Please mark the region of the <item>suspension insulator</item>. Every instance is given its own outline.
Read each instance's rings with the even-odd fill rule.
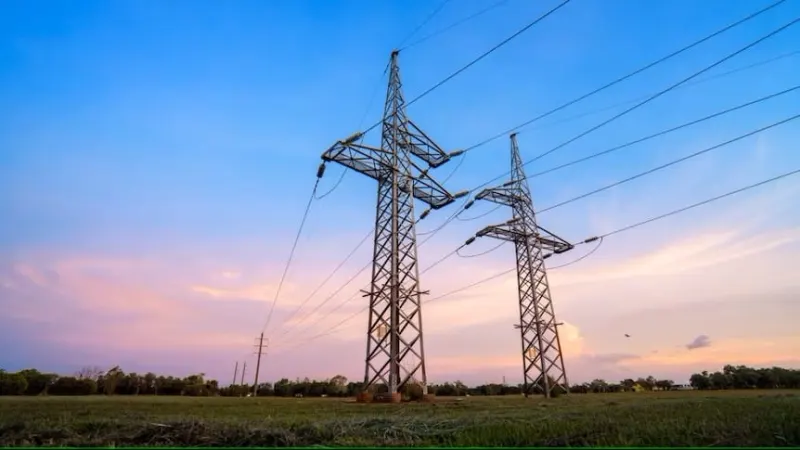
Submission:
[[[552,256],[554,254],[551,253],[543,255],[543,257],[541,258],[546,259]]]
[[[318,169],[317,174],[317,178],[322,178],[324,174],[326,166],[325,163],[321,163]]]
[[[595,236],[593,237],[591,237],[585,240],[584,243],[588,243],[593,242],[599,240],[599,237]]]
[[[474,203],[474,200],[470,200],[464,207],[464,210],[466,210],[470,208]]]
[[[448,156],[451,158],[453,158],[459,156],[464,153],[464,150],[455,150],[457,151],[450,152]]]
[[[351,144],[357,140],[362,136],[362,132],[357,132],[342,141],[340,141],[343,145],[347,145]]]
[[[475,238],[474,236],[470,238],[465,242],[465,246],[468,245],[469,245],[475,241],[476,240],[476,236]]]
[[[424,210],[422,214],[421,214],[419,219],[417,220],[422,220],[427,217],[430,213],[431,209],[429,208],[425,210]]]

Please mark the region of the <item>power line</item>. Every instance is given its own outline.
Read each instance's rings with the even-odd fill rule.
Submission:
[[[410,101],[406,103],[406,107],[414,103],[440,87],[453,78],[512,40],[567,4],[570,0],[564,0],[558,5],[534,20],[521,29],[492,48],[479,56],[444,79]],[[425,21],[412,32],[412,35],[420,28],[450,0],[445,0]],[[383,122],[379,121],[361,134],[361,140],[363,140],[367,132],[380,125]],[[344,173],[334,186],[332,190],[323,195],[322,197],[329,195],[340,184],[344,177]],[[275,302],[273,302],[265,328],[268,324],[273,312]],[[286,273],[287,268],[284,272],[284,277]],[[315,194],[311,194],[313,199]],[[299,233],[297,238],[299,240]],[[283,277],[281,283],[282,286]]]
[[[508,2],[508,0],[501,0],[481,10],[452,24],[415,41],[401,48],[401,51],[404,51],[430,39],[446,32],[478,17]]]
[[[530,175],[526,178],[530,179],[547,174],[617,151],[646,141],[655,138],[722,116],[738,110],[764,102],[795,91],[800,89],[800,85],[797,85],[762,97],[700,118],[645,136],[605,150],[588,155]],[[471,219],[458,219],[461,220],[473,220]]]
[[[551,115],[585,99],[600,92],[641,73],[689,50],[703,43],[740,25],[753,19],[785,2],[787,0],[779,0],[774,3],[718,30],[673,52],[630,73],[614,80],[592,91],[516,126],[495,135],[487,139],[469,147],[464,150],[465,153],[494,141],[535,122]]]
[[[483,213],[472,217],[461,219],[457,214],[456,219],[460,221],[472,221],[485,217],[501,208],[504,205],[497,205],[485,213]]]
[[[368,115],[381,86],[381,82],[388,71],[389,65],[387,64],[384,69],[369,98],[367,106],[359,122],[358,129],[362,126]],[[314,198],[317,200],[321,200],[329,195],[338,188],[349,170],[343,169],[342,174],[331,189],[323,194]],[[362,135],[359,143],[363,142],[365,136]]]
[[[721,116],[782,96],[800,89],[800,84],[777,92],[726,109],[703,117],[639,138],[630,141],[562,164],[529,175],[525,178],[530,179],[554,172],[586,161],[618,151],[623,149],[691,126],[696,125]],[[498,205],[486,212],[473,217],[465,218],[461,218],[456,215],[456,219],[462,221],[471,221],[479,219],[488,215],[499,209],[503,205]]]
[[[718,79],[768,64],[793,56],[800,55],[800,50],[785,53],[763,60],[750,64],[686,83],[675,88],[676,90]],[[602,112],[610,110],[636,102],[648,97],[646,96],[641,96],[636,98],[617,103],[609,106],[585,112],[532,128],[529,130],[540,130],[579,119]],[[465,153],[461,153],[459,161],[448,176],[443,179],[444,184],[458,171],[468,155],[465,149]],[[518,133],[529,124],[547,116],[558,110],[554,110],[527,122],[523,125],[511,130]],[[487,212],[471,218],[463,219],[456,215],[456,219],[462,221],[470,221],[484,217],[489,214],[498,209],[500,205]],[[467,149],[473,149],[490,142],[505,135],[501,134],[493,137]],[[541,173],[528,176],[529,179],[544,173],[540,172]],[[735,109],[731,109],[717,115],[729,112]],[[749,106],[749,103],[739,107]],[[774,95],[784,94],[783,92]]]
[[[733,69],[687,83],[674,89],[677,90],[733,75],[740,72],[769,64],[793,56],[800,55],[800,50],[782,54],[744,66]],[[624,101],[589,111],[584,112],[555,121],[531,128],[525,131],[541,130],[603,112],[607,111],[639,101],[648,97],[649,94]],[[523,127],[515,129],[520,134]]]
[[[719,144],[712,146],[658,166],[624,179],[556,204],[538,211],[539,214],[543,213],[595,194],[653,173],[679,163],[723,147],[767,130],[800,118],[800,113],[796,115],[749,132]],[[425,269],[422,273],[443,262],[459,252],[465,245],[461,245],[453,251],[447,254],[438,260],[431,266]],[[498,246],[485,253],[489,253],[500,247]],[[349,302],[353,296],[343,303]],[[446,223],[437,229],[443,228]],[[343,285],[340,290],[344,288]]]
[[[319,183],[320,178],[317,177],[315,184],[306,206],[299,226],[292,245],[289,256],[286,263],[274,297],[265,323],[261,331],[265,332],[270,322],[287,274],[293,260],[294,255],[298,242],[303,230],[309,214]]]
[[[358,249],[368,240],[372,233],[370,233],[363,238],[358,244],[334,269],[300,304],[284,321],[284,323],[291,321],[299,312],[320,290],[355,254]],[[312,314],[316,311],[312,311]]]
[[[604,126],[616,120],[663,95],[683,84],[695,78],[738,55],[800,22],[800,17],[798,17],[752,42],[722,58],[676,83],[675,83],[620,113],[619,113],[564,142],[525,162],[523,165],[527,165],[540,159],[554,152]],[[511,171],[508,171],[503,174],[470,190],[472,192],[500,179],[508,175]],[[778,4],[786,0],[779,0]]]
[[[348,255],[329,275],[301,304],[284,322],[292,319],[302,308],[335,274],[353,255],[372,234],[371,230]],[[380,82],[386,74],[389,68],[388,62],[375,86],[369,98],[368,104],[359,122],[358,129],[362,126],[373,104],[381,85]],[[412,37],[430,21],[450,0],[444,0],[433,12],[428,15],[424,21],[415,27],[413,31],[401,42],[400,47],[405,42]],[[320,196],[315,196],[316,186],[312,195],[312,199],[320,200],[326,197],[336,190],[342,182],[348,171],[343,169],[342,174],[331,189]],[[364,141],[365,134],[361,136],[359,144]],[[271,308],[270,315],[273,313]],[[317,182],[319,184],[319,176]]]
[[[800,17],[787,23],[719,60],[684,79],[664,89],[620,113],[598,124],[541,154],[523,163],[525,166],[545,156],[550,154],[616,120],[646,104],[666,93],[691,80],[738,55],[745,51],[785,30],[800,21]],[[786,0],[779,1],[739,21],[710,36],[714,36],[725,30],[751,19],[760,14],[784,2]],[[471,193],[503,178],[509,175],[510,170],[503,173],[467,191]],[[464,209],[456,211],[439,227],[432,231],[426,240],[428,240],[454,220],[457,215],[461,213]],[[468,199],[463,204],[467,205]]]
[[[535,19],[516,32],[512,35],[460,68],[436,84],[408,102],[404,105],[407,107],[428,95],[460,74],[475,64],[511,41],[570,2],[572,0],[563,0],[560,4]],[[362,132],[364,134],[381,125],[381,120]]]
[[[650,223],[659,220],[711,203],[764,185],[794,175],[800,174],[800,168],[750,185],[749,185],[703,201],[692,204],[688,206],[665,213],[634,224],[623,227],[601,235],[598,237],[604,238],[636,228]]]
[[[565,205],[634,180],[651,174],[655,172],[688,160],[701,155],[728,145],[770,129],[800,118],[800,114],[796,114],[792,116],[782,120],[749,132],[719,144],[704,149],[647,170],[624,179],[594,190],[561,202],[538,211],[539,214]]]
[[[548,270],[554,270],[573,265],[586,259],[595,253],[602,245],[604,241],[602,237],[599,237],[597,241],[597,245],[592,249],[588,252],[580,257],[570,262],[548,268]]]
[[[412,30],[412,32],[403,39],[398,47],[400,48],[412,37],[429,22],[432,18],[436,16],[450,0],[444,0],[418,25]]]
[[[629,225],[614,230],[586,240],[579,244],[583,244],[598,240],[602,241],[606,238],[613,235],[625,232],[656,221],[679,214],[692,209],[709,204],[722,199],[771,183],[791,176],[800,174],[800,168],[773,177],[693,204]],[[515,271],[516,266],[488,277],[424,301],[424,303],[429,303],[455,294],[477,286],[501,277]],[[346,318],[327,331],[314,336],[294,346],[302,345],[309,342],[333,333],[337,328],[365,311],[368,308],[365,308]],[[598,249],[601,244],[598,244],[589,254],[593,253]],[[587,255],[578,260],[585,259]],[[564,265],[556,267],[564,267]]]
[[[440,5],[427,16],[425,20],[415,27],[409,35],[401,41],[401,44],[397,47],[401,47],[405,42],[412,37],[430,21],[450,0],[444,0]],[[367,108],[362,117],[357,128],[361,128],[369,112],[380,87],[380,82],[376,84],[371,95]],[[345,169],[342,174],[331,189],[315,199],[319,200],[325,198],[338,188],[348,171]],[[382,74],[381,79],[382,80],[390,65],[387,64]],[[362,143],[365,136],[363,134],[359,143]],[[408,48],[409,46],[404,47]]]
[[[337,294],[349,285],[360,275],[372,265],[372,260],[365,265],[349,279],[321,302],[305,317],[309,317],[320,309],[331,300],[335,298]],[[311,328],[321,320],[339,309],[354,299],[358,295],[358,291],[349,297],[332,309],[327,313],[305,327],[305,329]],[[420,271],[420,276],[437,266],[458,252],[464,246],[462,245],[444,256],[424,269]],[[291,327],[280,335],[279,338],[288,334],[294,327]],[[302,319],[294,324],[296,325],[303,322]],[[366,285],[363,289],[367,289],[370,285]]]
[[[580,101],[605,89],[625,80],[692,48],[739,25],[756,17],[786,1],[780,0],[699,40],[612,82],[525,123],[465,150],[466,151],[476,148],[516,129],[529,124]],[[639,103],[633,107],[603,122],[556,147],[524,163],[525,165],[557,150],[615,120],[677,87],[686,83],[702,74],[794,24],[800,19],[795,20],[709,66],[702,70]],[[516,33],[418,96],[406,105],[413,103],[428,94],[514,38],[565,5],[570,0],[566,0],[532,22]],[[420,243],[421,246],[452,221],[463,210],[458,210],[440,226],[430,232],[427,238]],[[504,174],[470,190],[472,192],[508,174]],[[380,122],[366,130],[368,131],[378,126]]]
[[[712,146],[642,172],[627,178],[561,202],[538,211],[539,214],[565,205],[642,177],[709,152],[786,123],[800,118],[800,113],[793,116],[749,132],[719,144]],[[659,135],[682,128],[691,124],[717,116],[730,111],[790,92],[800,88],[797,86],[738,106],[673,128],[669,130],[660,132],[645,138],[639,139],[628,144],[600,152],[583,159],[584,160],[610,152]],[[422,273],[443,262],[461,249],[464,245],[440,258],[432,266],[425,269]],[[320,305],[322,306],[352,281],[355,276],[342,286]],[[446,222],[429,233],[434,233],[442,229],[449,222]],[[356,276],[365,270],[369,266],[365,266]],[[419,245],[425,244],[430,237]],[[496,250],[495,248],[483,254]],[[349,302],[353,297],[344,302]]]
[[[461,255],[460,250],[464,247],[459,247],[456,251],[457,255],[462,258],[472,258],[484,256],[497,250],[501,247],[508,243],[507,241],[503,241],[497,245],[485,251],[470,255]]]
[[[429,94],[472,66],[492,53],[508,43],[564,6],[572,0],[564,0],[556,6],[526,25],[522,28],[490,49],[479,56],[438,83],[422,93],[406,104],[407,107]]]

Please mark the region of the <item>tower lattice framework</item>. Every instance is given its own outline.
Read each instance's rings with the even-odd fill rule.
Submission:
[[[524,381],[523,388],[526,396],[536,393],[549,398],[554,390],[568,391],[568,382],[561,347],[558,328],[544,262],[548,256],[568,251],[574,248],[571,244],[538,225],[515,134],[510,135],[511,146],[511,180],[497,187],[485,189],[476,196],[475,200],[485,200],[512,208],[512,219],[502,224],[489,226],[477,232],[476,237],[486,236],[515,243],[519,306],[519,324],[514,326],[520,330]]]
[[[363,133],[359,132],[335,144],[322,155],[323,160],[336,162],[376,180],[378,185],[371,287],[364,297],[369,297],[369,309],[364,384],[364,392],[369,391],[379,384],[387,385],[389,394],[396,394],[410,379],[418,380],[427,395],[427,382],[423,341],[421,294],[425,293],[420,290],[414,207],[414,198],[428,205],[423,217],[432,209],[440,209],[467,192],[453,196],[431,177],[429,171],[444,164],[461,151],[446,153],[407,117],[398,63],[398,50],[391,53],[388,86],[382,124],[381,148],[361,144]]]

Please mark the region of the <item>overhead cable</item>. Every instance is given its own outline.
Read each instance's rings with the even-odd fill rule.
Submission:
[[[442,86],[481,60],[508,43],[564,6],[572,0],[564,0],[556,6],[526,25],[522,28],[490,49],[449,75],[433,86],[406,103],[406,107],[410,106]],[[364,134],[381,125],[381,120],[362,132]]]
[[[319,183],[320,177],[318,176],[314,185],[314,187],[307,203],[299,226],[292,245],[289,256],[286,263],[272,302],[265,324],[262,328],[262,332],[265,332],[271,320],[274,310],[279,298],[286,276],[291,265],[298,242],[303,230],[309,214]]]
[[[770,178],[693,204],[629,225],[614,230],[588,239],[582,242],[587,242],[601,241],[610,236],[625,232],[656,221],[679,214],[692,209],[709,204],[722,199],[792,176],[800,174],[800,168],[793,170]],[[493,280],[516,271],[516,266],[501,272],[438,296],[425,301],[422,303],[429,303],[450,296]],[[319,338],[333,333],[338,327],[353,319],[369,308],[365,308],[346,318],[327,331],[311,337],[294,346],[302,345]]]
[[[772,37],[795,25],[800,21],[800,17],[798,17],[777,28],[711,64],[676,83],[673,84],[631,107],[622,112],[615,115],[554,147],[523,163],[524,166],[536,161],[550,154],[616,120],[639,108],[674,89],[679,86],[697,77],[719,65],[733,58]],[[471,193],[509,175],[512,172],[508,171],[470,190]],[[786,0],[782,0],[777,3],[781,3]]]
[[[654,133],[596,153],[567,162],[551,168],[534,173],[525,177],[528,179],[534,178],[566,168],[598,157],[603,156],[648,140],[668,134],[730,113],[751,106],[782,96],[800,89],[800,84],[780,91],[715,113]]]
[[[535,157],[524,162],[523,166],[530,164],[601,128],[648,103],[666,93],[691,80],[751,48],[800,22],[800,18],[796,18],[791,21],[737,50],[708,66],[694,73],[688,77],[664,89],[620,113],[590,128],[562,143]],[[464,209],[457,210],[446,219],[444,223],[429,234],[426,240],[430,239],[455,219]],[[511,171],[507,171],[467,191],[472,193],[511,174]],[[740,20],[737,24],[750,19],[783,2],[786,0],[780,0],[767,8],[751,15],[744,19]],[[463,205],[467,204],[469,200],[465,198]]]
[[[578,102],[592,95],[625,80],[669,59],[758,16],[778,6],[787,0],[779,0],[756,12],[664,57],[612,82],[561,106],[478,144],[472,146],[465,150],[471,150],[498,138]],[[522,164],[526,165],[563,147],[613,121],[664,94],[688,82],[739,54],[795,24],[800,19],[796,19],[737,51],[683,80],[651,96],[629,109],[605,121],[552,149]],[[417,97],[407,104],[408,105],[420,99],[434,90],[515,37],[566,4],[570,0],[567,0],[537,19],[527,26],[440,82]],[[451,222],[464,209],[459,209],[446,220],[442,225],[429,232],[428,236],[420,245],[424,244]],[[507,176],[509,172],[505,173],[469,191],[473,192],[501,178]],[[378,126],[382,122],[379,122],[367,130],[368,131]]]
[[[746,138],[787,123],[800,118],[800,114],[796,114],[787,118],[744,134],[719,144],[704,149],[671,161],[667,163],[657,166],[624,179],[580,195],[539,210],[539,214],[562,206],[612,188],[634,180],[651,174],[655,172],[680,163],[698,156],[734,143]]]
[[[494,141],[535,122],[551,115],[600,92],[641,73],[691,49],[711,39],[753,19],[785,2],[787,0],[779,0],[767,6],[696,41],[631,72],[585,94],[529,120],[495,135],[485,140],[464,149],[465,153]]]
[[[430,39],[446,32],[478,17],[508,2],[508,0],[500,0],[477,12],[439,30],[423,37],[401,48],[402,52]]]
[[[443,0],[423,21],[419,24],[403,39],[398,47],[403,47],[406,42],[410,39],[439,13],[450,0]]]

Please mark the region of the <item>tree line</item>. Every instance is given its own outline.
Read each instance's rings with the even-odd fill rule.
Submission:
[[[207,379],[203,373],[180,377],[151,374],[124,373],[118,366],[108,371],[87,367],[70,376],[41,372],[35,369],[28,369],[17,372],[8,372],[0,369],[0,395],[160,395],[199,396],[245,396],[250,395],[288,397],[352,397],[362,391],[362,383],[348,381],[346,377],[338,375],[326,380],[295,379],[291,380],[284,378],[273,383],[260,383],[255,390],[249,384],[220,386],[217,380]],[[737,389],[800,389],[800,370],[776,367],[757,369],[744,366],[725,365],[721,371],[693,374],[690,378],[690,388],[704,390]],[[606,393],[640,391],[669,390],[680,388],[671,380],[661,380],[650,376],[634,379],[629,378],[613,384],[601,379],[570,386],[570,393]],[[428,385],[428,392],[439,396],[466,396],[521,395],[522,385],[491,383],[470,387],[459,381]],[[421,395],[421,389],[418,385],[408,384],[404,394],[413,400]],[[385,390],[385,386],[378,386],[377,391]]]

